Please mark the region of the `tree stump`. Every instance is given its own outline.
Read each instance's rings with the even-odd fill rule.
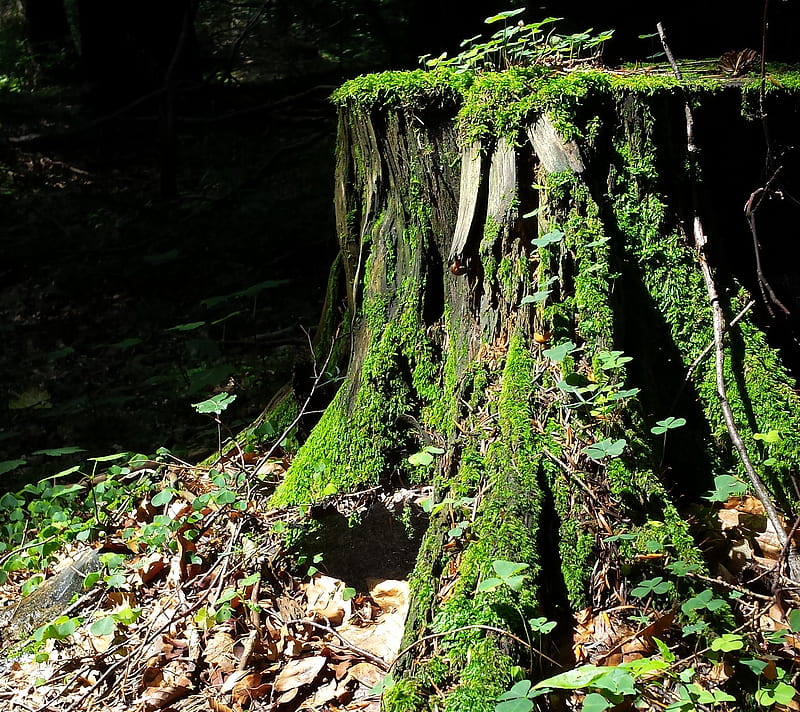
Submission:
[[[715,384],[711,311],[691,236],[691,192],[714,193],[689,167],[683,113],[685,96],[697,107],[699,142],[724,148],[714,122],[723,122],[729,136],[754,130],[746,112],[757,104],[758,82],[750,79],[694,78],[682,87],[666,72],[644,73],[513,71],[471,75],[437,71],[372,75],[349,82],[335,94],[340,116],[335,202],[348,309],[344,324],[350,349],[346,377],[272,498],[275,506],[318,502],[328,494],[431,485],[434,503],[411,572],[412,600],[404,643],[415,646],[395,663],[395,684],[383,696],[387,710],[489,710],[521,674],[535,681],[580,663],[610,665],[632,652],[622,644],[639,640],[641,657],[656,651],[634,633],[649,625],[670,645],[681,642],[679,602],[708,585],[685,572],[724,577],[735,585],[742,576],[729,550],[709,551],[698,506],[710,491],[727,500],[717,477],[741,472],[722,419]],[[796,500],[789,477],[800,446],[800,401],[778,351],[769,344],[743,283],[749,257],[738,261],[725,252],[729,236],[712,232],[710,251],[729,324],[725,345],[728,394],[738,426],[779,509],[789,515]],[[796,111],[799,101],[788,76],[771,84],[765,101],[776,112]],[[660,609],[630,594],[634,586],[661,576],[671,587]],[[601,616],[619,630],[584,651],[579,632]],[[738,210],[761,178],[744,174],[730,200]],[[556,622],[553,632],[530,629],[538,616]],[[543,656],[517,641],[528,639]]]

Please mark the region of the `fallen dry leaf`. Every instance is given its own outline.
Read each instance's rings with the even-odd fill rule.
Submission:
[[[236,667],[236,659],[233,652],[234,646],[234,640],[231,634],[226,630],[217,630],[207,643],[203,654],[203,658],[208,665],[215,665],[226,672],[232,672]]]
[[[723,508],[718,510],[716,515],[719,522],[721,530],[724,531],[738,527],[740,522],[740,514],[738,510],[734,508]]]
[[[298,688],[293,689],[289,690],[282,694],[276,699],[275,704],[277,706],[288,704],[292,702],[297,698],[299,693]]]
[[[290,661],[281,671],[275,681],[274,686],[275,690],[279,692],[283,692],[295,689],[314,681],[327,662],[327,658],[320,656],[313,656]]]
[[[232,690],[232,700],[233,704],[243,707],[249,706],[250,702],[253,700],[262,698],[270,692],[272,688],[271,683],[262,683],[262,674],[259,672],[250,672],[237,681]]]
[[[723,661],[721,661],[713,666],[707,676],[709,680],[720,685],[724,684],[733,674],[733,670],[730,665]]]
[[[306,586],[307,610],[308,614],[312,616],[317,615],[331,621],[331,625],[340,625],[351,616],[352,608],[352,601],[343,599],[343,592],[346,587],[343,581],[326,575],[316,574]]]
[[[372,688],[384,679],[386,673],[370,663],[362,662],[351,667],[349,671],[349,678],[355,680],[368,689]]]
[[[404,615],[408,605],[409,595],[409,586],[408,582],[403,580],[381,579],[367,579],[367,583],[373,600],[378,604],[385,613],[390,613],[398,611],[403,611]]]
[[[333,603],[324,609],[313,611],[313,617],[322,619],[329,625],[333,627],[341,626],[345,619],[346,613],[344,608],[335,603]]]
[[[142,584],[148,584],[168,567],[168,560],[162,553],[152,553],[139,561],[136,565],[136,571]]]
[[[338,631],[352,644],[364,649],[390,663],[399,651],[405,628],[405,620],[408,609],[408,581],[374,579],[370,581],[371,585],[370,595],[384,612],[378,619],[367,626],[358,626],[347,621]]]
[[[207,702],[211,712],[236,712],[233,708],[216,699],[212,697],[208,696],[207,698]]]
[[[310,707],[318,708],[331,702],[338,699],[341,692],[338,688],[340,686],[336,679],[333,679],[321,685],[315,692],[311,700]]]
[[[152,712],[156,710],[162,709],[171,703],[189,693],[192,689],[192,683],[187,678],[183,678],[179,684],[160,687],[155,687],[147,688],[142,696],[144,707],[147,712]]]

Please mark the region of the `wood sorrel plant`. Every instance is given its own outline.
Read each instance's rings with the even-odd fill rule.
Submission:
[[[482,70],[495,71],[507,69],[513,66],[560,66],[566,64],[591,62],[600,58],[603,45],[614,34],[612,29],[593,35],[591,29],[581,33],[562,35],[555,33],[553,25],[562,18],[548,17],[540,21],[526,24],[519,20],[515,24],[508,21],[524,12],[525,7],[502,12],[487,18],[485,24],[490,25],[501,23],[503,27],[485,41],[481,41],[482,35],[477,35],[462,42],[463,51],[453,58],[448,58],[446,52],[435,58],[428,55],[420,56],[420,62],[429,69],[441,66],[454,68],[459,72]]]

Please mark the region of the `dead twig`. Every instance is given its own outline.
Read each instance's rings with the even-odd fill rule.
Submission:
[[[687,370],[684,383],[688,382],[693,372],[714,348],[714,343],[712,342],[706,346],[706,347],[691,364]],[[755,304],[755,300],[750,300],[734,318],[728,323],[726,331],[738,323],[750,310]]]
[[[557,457],[546,448],[542,446],[542,452],[553,461],[560,466],[569,479],[576,483],[590,498],[591,500],[595,500],[597,496],[582,480],[578,478],[573,470],[568,464]]]
[[[765,305],[771,316],[773,316],[772,305],[778,306],[785,315],[789,315],[790,311],[779,299],[764,275],[761,262],[761,246],[758,238],[756,224],[756,213],[763,201],[764,197],[771,193],[771,185],[777,177],[783,167],[779,166],[763,187],[759,188],[750,195],[745,205],[744,211],[752,237],[755,258],[757,282]]]
[[[440,633],[434,633],[423,636],[401,650],[397,655],[389,667],[390,671],[401,657],[417,646],[425,642],[441,638],[456,633],[469,630],[483,630],[503,635],[511,639],[529,649],[560,668],[563,667],[560,663],[553,659],[537,648],[509,631],[493,626],[478,624],[473,624],[459,627]]]
[[[690,365],[687,370],[684,379],[674,397],[670,407],[669,412],[673,412],[686,386],[690,381],[693,373],[703,361],[709,353],[713,352],[714,346],[713,339],[695,359]],[[752,308],[755,304],[755,300],[750,300],[734,318],[727,325],[726,331],[728,331],[740,321]]]
[[[317,623],[306,618],[299,618],[284,622],[285,625],[306,625],[328,633],[334,636],[341,641],[342,645],[337,647],[342,647],[363,657],[380,669],[388,672],[390,665],[382,658],[370,652],[351,643],[342,635],[331,626]]]
[[[770,602],[774,600],[774,596],[769,596],[757,593],[748,588],[727,582],[719,578],[716,578],[695,572],[686,572],[689,577],[704,581],[710,583],[741,593],[746,596],[766,602]]]

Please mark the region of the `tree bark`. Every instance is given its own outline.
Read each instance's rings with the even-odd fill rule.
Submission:
[[[716,575],[732,563],[706,557],[688,522],[687,509],[714,488],[714,476],[738,469],[717,397],[713,359],[691,364],[713,341],[712,313],[694,252],[681,226],[691,223],[691,189],[683,133],[683,101],[669,78],[611,77],[597,73],[553,79],[558,89],[509,119],[509,96],[498,84],[496,94],[450,77],[439,84],[418,73],[356,80],[337,93],[340,114],[335,203],[343,266],[348,289],[350,356],[345,381],[296,457],[272,500],[276,506],[317,502],[331,492],[350,493],[371,488],[432,487],[434,504],[411,572],[412,602],[404,643],[413,647],[395,665],[396,684],[383,696],[386,709],[491,710],[520,665],[534,681],[581,661],[606,664],[617,640],[583,652],[573,637],[577,624],[603,613],[619,623],[620,607],[642,611],[629,589],[679,560]],[[779,509],[791,511],[790,473],[800,441],[800,404],[791,378],[749,312],[728,327],[726,373],[729,405],[748,449],[772,463],[758,467]],[[700,124],[711,125],[740,95],[740,86],[695,88]],[[732,274],[720,274],[722,307],[730,320],[750,298]],[[525,583],[517,589],[501,578],[502,561],[519,564]],[[667,416],[686,418],[688,426],[655,436],[650,428]],[[528,619],[541,615],[558,623],[551,635],[531,635]],[[773,430],[782,436],[766,454],[753,436]],[[691,579],[674,580],[676,600],[694,591]],[[535,83],[513,94],[518,103],[541,90]],[[543,657],[493,628],[534,643]],[[412,465],[408,458],[419,451],[432,455]],[[375,542],[362,542],[365,559]],[[480,583],[501,576],[498,586]]]

